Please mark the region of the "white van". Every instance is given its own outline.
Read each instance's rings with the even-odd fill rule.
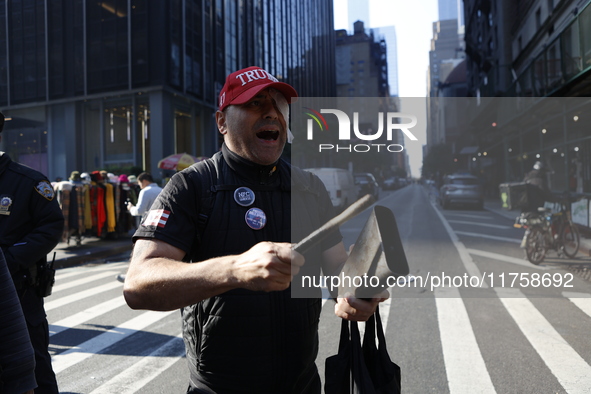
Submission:
[[[343,210],[358,199],[358,186],[355,184],[353,176],[350,172],[344,169],[336,168],[307,168],[309,169],[303,169],[317,175],[324,184],[330,196],[332,203],[339,212]]]

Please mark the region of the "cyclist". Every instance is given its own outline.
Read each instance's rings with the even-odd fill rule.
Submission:
[[[555,201],[556,199],[554,195],[550,192],[547,181],[547,175],[548,171],[545,165],[540,161],[536,161],[531,171],[526,174],[524,181],[527,185],[528,203],[526,210],[529,212],[533,211],[537,211],[537,208],[543,206],[545,201]]]
[[[534,164],[533,169],[526,174],[524,181],[526,183],[527,197],[527,205],[522,209],[522,214],[533,213],[537,213],[539,207],[542,207],[546,201],[553,202],[558,201],[554,194],[549,189],[547,181],[547,177],[548,171],[545,165],[540,161],[536,161]],[[521,248],[525,248],[528,231],[526,231],[521,243]]]

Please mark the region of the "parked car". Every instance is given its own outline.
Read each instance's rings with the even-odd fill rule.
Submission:
[[[447,209],[453,204],[470,204],[475,205],[478,209],[483,209],[484,201],[483,191],[478,178],[476,176],[465,174],[455,174],[444,177],[443,185],[440,189],[440,201],[442,208]]]
[[[373,196],[375,200],[378,200],[380,188],[374,176],[370,173],[357,173],[354,175],[355,183],[359,188],[359,197],[369,194]]]
[[[358,192],[358,188],[355,183],[353,176],[350,171],[338,168],[309,168],[304,170],[317,175],[324,184],[330,196],[332,204],[339,211],[341,211],[357,200]]]
[[[397,188],[398,188],[398,181],[396,177],[392,177],[385,179],[383,182],[383,189],[386,190],[393,190]]]

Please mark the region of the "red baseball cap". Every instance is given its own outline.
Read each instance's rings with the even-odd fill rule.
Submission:
[[[292,99],[298,97],[296,90],[290,85],[286,83],[278,81],[275,77],[265,70],[256,66],[252,66],[232,73],[228,76],[219,96],[219,110],[222,111],[229,105],[236,104],[244,104],[250,100],[262,90],[271,87],[276,89],[283,94],[288,102],[291,103]]]

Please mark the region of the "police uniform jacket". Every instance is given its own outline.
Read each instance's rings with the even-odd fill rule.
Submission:
[[[242,253],[260,241],[293,242],[300,240],[332,217],[332,204],[322,182],[314,175],[292,167],[282,160],[271,166],[261,166],[247,161],[231,152],[224,144],[221,151],[206,162],[201,162],[175,175],[161,193],[133,238],[154,237],[186,251],[186,262],[198,262],[209,258]],[[183,309],[183,332],[193,385],[205,392],[305,393],[313,382],[319,382],[315,361],[318,349],[318,324],[321,307],[321,297],[305,298],[292,297],[292,291],[302,275],[318,275],[320,271],[318,255],[341,241],[341,235],[337,231],[308,255],[300,273],[292,282],[292,287],[284,291],[256,292],[243,289],[236,289]],[[242,200],[238,193],[251,191],[253,195]],[[304,296],[310,296],[309,289],[299,289]],[[202,230],[199,223],[203,220],[207,221]]]
[[[0,369],[0,393],[23,393],[36,387],[34,350],[31,344],[21,306],[12,280],[7,268],[3,253],[0,250]]]
[[[26,166],[13,162],[6,153],[0,151],[0,243],[5,256],[10,273],[20,294],[25,296],[21,300],[26,319],[35,326],[45,318],[41,298],[34,296],[35,292],[28,288],[35,279],[37,264],[46,259],[47,255],[58,243],[64,227],[64,220],[62,212],[55,198],[53,188],[44,175]]]

